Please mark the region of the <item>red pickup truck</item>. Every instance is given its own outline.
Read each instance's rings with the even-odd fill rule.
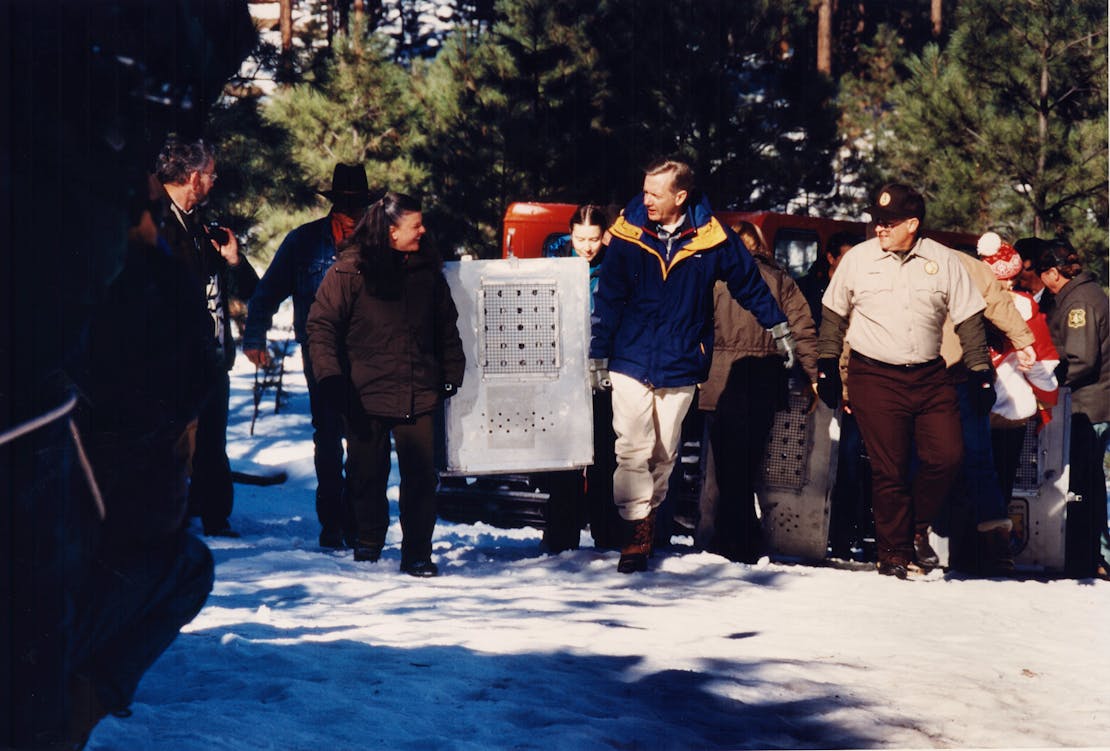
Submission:
[[[844,233],[861,241],[867,237],[867,224],[859,221],[849,221],[762,211],[720,211],[715,214],[723,222],[731,226],[745,220],[759,227],[778,261],[796,277],[804,275],[833,235]],[[502,239],[502,257],[534,258],[566,255],[571,252],[567,240],[568,222],[576,207],[572,204],[524,202],[516,202],[509,205],[504,217]],[[973,234],[926,230],[925,235],[953,248],[975,253],[977,237]]]

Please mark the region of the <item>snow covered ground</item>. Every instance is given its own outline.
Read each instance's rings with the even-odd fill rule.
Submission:
[[[241,357],[233,377],[229,451],[234,469],[285,468],[290,480],[276,487],[237,486],[232,524],[244,538],[208,540],[217,561],[215,588],[203,611],[145,676],[128,719],[107,718],[94,730],[89,749],[128,751],[423,749],[724,749],[760,748],[1110,747],[1110,582],[975,581],[933,574],[926,580],[904,582],[866,572],[770,563],[748,566],[694,550],[679,537],[676,551],[655,558],[647,574],[627,576],[616,573],[617,552],[595,551],[585,531],[582,549],[553,556],[539,553],[539,532],[439,523],[434,542],[442,576],[421,581],[400,574],[395,475],[390,488],[394,522],[383,559],[374,565],[318,548],[307,392],[295,352],[285,378],[292,396],[282,414],[273,415],[272,393],[250,438],[252,367]]]

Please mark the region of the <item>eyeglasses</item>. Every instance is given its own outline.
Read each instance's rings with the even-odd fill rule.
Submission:
[[[902,218],[904,219],[892,220],[879,220],[874,222],[875,229],[892,229],[909,220],[909,218]]]
[[[208,173],[201,173],[210,178],[211,182],[214,183],[218,180],[218,175],[215,171]]]

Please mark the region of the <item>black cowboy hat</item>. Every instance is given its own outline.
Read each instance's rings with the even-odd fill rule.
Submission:
[[[317,192],[333,203],[342,202],[349,205],[366,206],[374,202],[380,196],[376,193],[372,193],[369,189],[364,168],[360,165],[350,165],[337,163],[333,171],[332,186],[330,190],[318,190]]]

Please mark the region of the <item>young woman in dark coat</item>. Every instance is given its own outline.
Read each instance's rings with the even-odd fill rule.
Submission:
[[[347,490],[357,527],[354,559],[373,562],[380,557],[390,520],[385,493],[390,471],[388,445],[392,434],[397,452],[400,475],[401,571],[416,576],[436,576],[439,571],[430,554],[435,521],[434,412],[444,399],[453,395],[462,383],[465,359],[457,327],[457,313],[437,255],[420,246],[424,231],[420,202],[406,195],[390,192],[370,207],[320,285],[306,325],[320,392],[347,418]]]

